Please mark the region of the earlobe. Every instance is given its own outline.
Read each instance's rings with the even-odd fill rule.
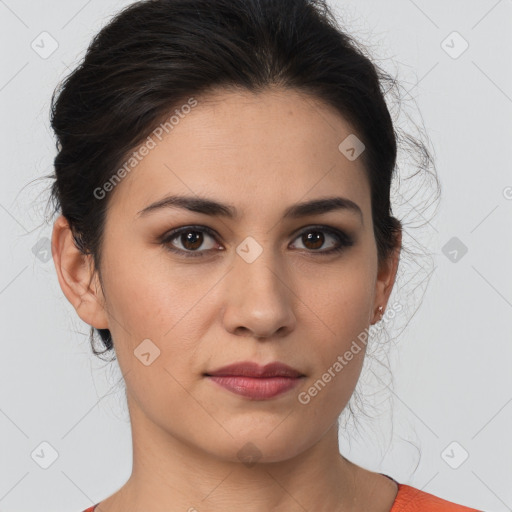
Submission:
[[[51,246],[53,259],[59,283],[64,294],[68,300],[73,306],[82,320],[88,324],[98,329],[108,329],[108,320],[104,306],[104,299],[99,281],[93,268],[92,256],[83,254],[76,246],[67,219],[61,214],[54,223]]]

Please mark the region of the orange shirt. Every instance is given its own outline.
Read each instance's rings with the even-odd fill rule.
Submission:
[[[471,508],[453,503],[405,484],[401,484],[395,481],[398,486],[398,492],[390,512],[484,512],[477,509]],[[97,504],[83,511],[86,512],[93,512]]]
[[[484,512],[477,509],[471,508],[450,502],[405,484],[398,484],[398,492],[390,512]]]

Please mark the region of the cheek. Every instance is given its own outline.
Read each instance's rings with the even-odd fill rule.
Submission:
[[[350,257],[322,271],[311,272],[307,280],[301,280],[299,296],[308,305],[318,318],[323,328],[328,346],[336,345],[341,349],[343,344],[363,330],[368,327],[373,302],[375,279],[371,264],[360,251],[353,253]]]
[[[127,253],[116,260],[110,259],[104,279],[107,292],[108,305],[114,324],[118,323],[123,327],[113,326],[120,334],[121,338],[125,338],[129,334],[134,343],[145,338],[153,338],[162,342],[172,337],[172,332],[180,329],[182,319],[186,318],[187,314],[198,300],[198,288],[190,285],[190,279],[186,279],[182,272],[175,269],[157,249]]]
[[[312,311],[308,313],[314,328],[314,345],[317,349],[314,355],[317,360],[315,377],[327,379],[329,388],[337,388],[336,393],[340,393],[340,388],[349,389],[352,382],[354,387],[361,370],[368,340],[369,318],[373,303],[373,275],[367,262],[362,258],[352,258],[339,266],[335,272],[331,271],[328,276],[310,283],[304,283],[302,295],[304,302]]]
[[[107,294],[111,329],[120,366],[125,374],[129,369],[138,393],[158,399],[160,393],[162,400],[172,401],[176,405],[180,399],[187,400],[186,396],[182,397],[183,389],[178,383],[188,389],[196,377],[194,370],[201,365],[201,353],[197,345],[205,336],[205,331],[214,319],[209,315],[216,305],[208,304],[207,290],[212,287],[211,277],[203,276],[192,264],[185,268],[172,264],[165,252],[157,248],[152,250],[126,251],[119,260],[105,258],[105,269],[104,281]],[[146,367],[140,358],[142,353],[149,353],[150,365]]]
[[[140,260],[132,255],[126,253],[120,261],[109,265],[104,279],[107,290],[111,329],[119,364],[125,376],[127,388],[140,407],[148,412],[156,422],[170,418],[164,410],[174,411],[190,403],[190,397],[186,391],[194,377],[190,370],[191,360],[195,358],[196,340],[200,338],[199,327],[194,319],[200,307],[197,303],[197,289],[191,289],[179,275],[170,275],[169,268],[165,271],[159,263],[159,257],[152,260],[147,256]]]

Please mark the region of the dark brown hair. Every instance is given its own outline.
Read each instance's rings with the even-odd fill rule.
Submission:
[[[395,87],[395,80],[376,66],[354,40],[341,29],[324,0],[147,0],[134,3],[117,14],[93,39],[82,62],[60,85],[52,96],[51,125],[56,135],[58,152],[54,161],[55,172],[51,195],[56,212],[59,208],[70,224],[77,247],[85,254],[92,254],[96,269],[100,272],[103,227],[109,198],[99,200],[93,192],[112,177],[133,149],[139,146],[166,116],[190,97],[197,97],[215,89],[243,89],[258,93],[274,86],[303,92],[335,108],[351,125],[366,147],[362,155],[371,190],[372,217],[379,261],[385,259],[396,245],[396,235],[401,229],[401,222],[391,214],[390,189],[397,159],[397,136],[384,96],[386,87]],[[98,330],[106,351],[113,350],[113,341],[109,330]],[[430,157],[426,148],[420,143],[414,142],[428,163]]]

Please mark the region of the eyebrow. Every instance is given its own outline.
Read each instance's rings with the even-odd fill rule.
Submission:
[[[206,198],[173,195],[165,197],[151,204],[138,212],[137,217],[145,216],[151,212],[165,208],[180,208],[195,212],[213,216],[225,217],[231,219],[239,218],[240,214],[235,206],[230,204],[225,204]],[[286,209],[283,215],[283,219],[294,219],[312,215],[324,214],[332,211],[343,210],[358,214],[363,222],[363,214],[361,208],[354,202],[347,198],[339,197],[327,197],[296,204],[291,206]]]

